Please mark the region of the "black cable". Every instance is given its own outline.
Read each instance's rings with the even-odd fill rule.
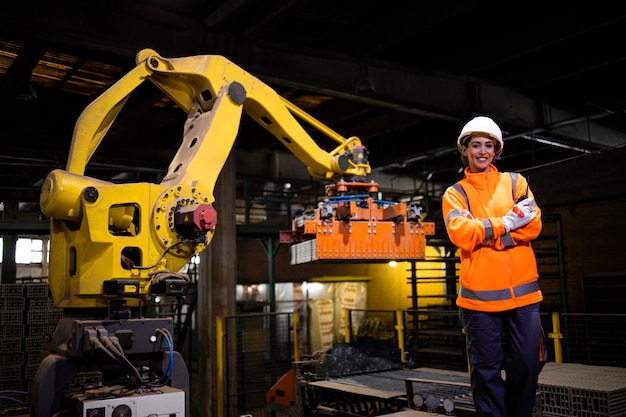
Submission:
[[[119,350],[107,335],[104,339],[109,349],[117,359],[120,364],[127,369],[129,373],[129,377],[135,380],[137,386],[141,385],[143,381],[141,375],[135,366],[126,358],[125,354],[119,345]]]
[[[204,243],[198,239],[192,240],[184,240],[176,242],[167,247],[160,255],[158,259],[157,259],[155,263],[149,266],[138,266],[133,264],[129,269],[145,270],[154,268],[159,265],[164,256],[171,250],[175,247],[183,244],[190,243],[195,244]]]
[[[122,367],[128,371],[128,375],[133,382],[138,386],[142,385],[143,380],[137,369],[135,367],[124,355],[119,353],[114,346],[111,352],[98,338],[92,338],[92,342],[99,350],[103,352]],[[108,337],[103,338],[107,345],[112,345],[112,343]]]

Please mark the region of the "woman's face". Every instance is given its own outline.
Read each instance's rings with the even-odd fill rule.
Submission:
[[[462,147],[462,154],[468,159],[470,171],[474,173],[481,172],[488,172],[491,164],[495,156],[495,147],[494,140],[488,137],[478,135],[472,137],[467,144],[468,145]]]

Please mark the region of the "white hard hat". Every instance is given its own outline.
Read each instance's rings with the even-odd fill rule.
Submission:
[[[501,153],[504,145],[502,137],[502,133],[499,127],[491,118],[483,116],[477,116],[464,125],[457,139],[457,143],[460,148],[462,140],[466,137],[481,133],[485,134],[489,137],[498,141],[500,145],[500,149],[497,153]]]

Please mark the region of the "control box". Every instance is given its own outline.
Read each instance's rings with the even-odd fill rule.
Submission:
[[[148,389],[129,395],[118,397],[102,399],[81,400],[79,415],[83,417],[185,417],[185,392],[181,390],[167,386],[163,386],[156,388]]]

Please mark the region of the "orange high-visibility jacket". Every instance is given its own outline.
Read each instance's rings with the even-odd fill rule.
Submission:
[[[459,307],[486,312],[504,311],[542,301],[543,296],[538,284],[538,275],[535,255],[530,242],[540,234],[542,227],[540,208],[536,206],[537,215],[532,221],[523,227],[507,233],[502,218],[522,196],[534,198],[528,187],[528,182],[522,175],[515,173],[502,173],[492,164],[489,172],[472,173],[466,168],[464,178],[446,190],[442,199],[442,211],[448,235],[452,243],[459,248],[461,261],[459,294],[456,302]]]

